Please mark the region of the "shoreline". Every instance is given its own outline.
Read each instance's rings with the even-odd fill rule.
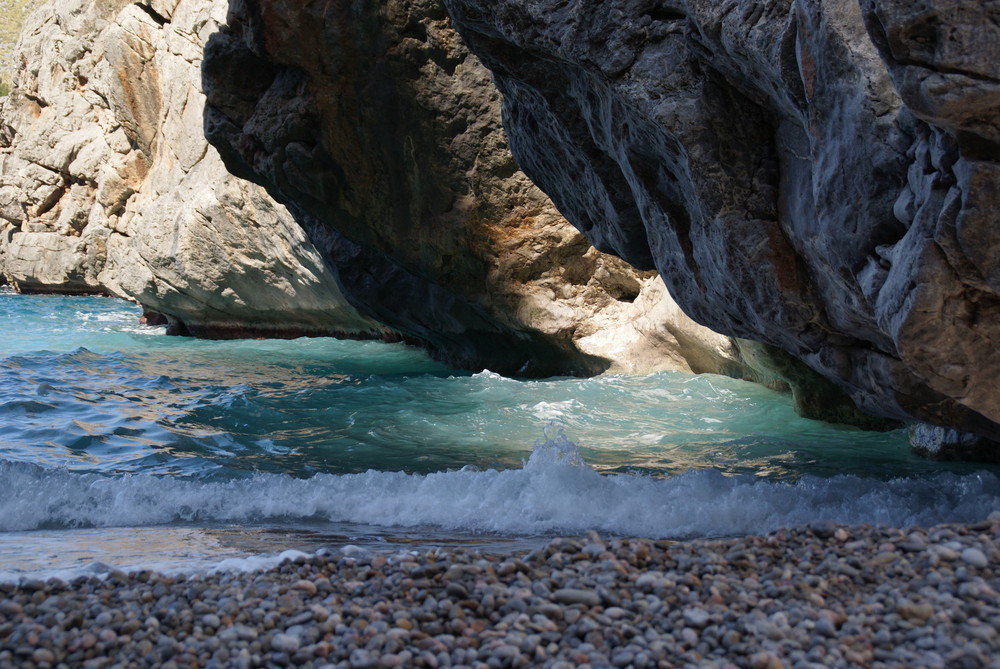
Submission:
[[[457,548],[386,554],[300,556],[268,571],[169,576],[143,571],[98,577],[0,584],[0,667],[110,666],[517,667],[647,667],[706,666],[759,668],[841,666],[1000,667],[1000,511],[979,524],[905,528],[821,524],[757,536],[681,541],[563,537],[527,553],[496,554]]]

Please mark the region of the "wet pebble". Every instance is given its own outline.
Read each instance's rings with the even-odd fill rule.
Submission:
[[[796,667],[853,666],[984,666],[1000,654],[1000,582],[994,569],[997,535],[993,524],[901,530],[883,527],[847,527],[826,523],[803,529],[780,530],[767,536],[677,542],[604,538],[558,539],[531,553],[497,556],[460,549],[373,554],[303,556],[268,572],[168,577],[147,572],[127,575],[109,568],[103,576],[67,584],[35,581],[0,586],[0,669],[28,666],[89,666],[88,661],[104,657],[121,666],[216,666],[445,667],[708,666]]]

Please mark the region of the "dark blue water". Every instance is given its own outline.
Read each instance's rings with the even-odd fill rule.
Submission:
[[[405,546],[465,542],[509,548],[559,533],[601,532],[676,538],[756,532],[819,520],[906,525],[979,520],[1000,506],[998,471],[975,465],[940,465],[910,455],[903,433],[865,433],[796,417],[788,396],[724,377],[670,374],[528,381],[451,370],[402,345],[317,339],[215,342],[165,336],[161,329],[138,325],[139,310],[127,302],[100,298],[25,296],[0,291],[3,345],[0,379],[0,576],[85,568],[96,560],[115,565],[200,569],[224,559],[249,560],[288,548]]]

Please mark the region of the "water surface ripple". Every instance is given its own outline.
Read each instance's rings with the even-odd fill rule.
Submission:
[[[96,545],[143,562],[122,546],[121,527],[162,550],[169,541],[148,541],[157,528],[185,548],[178,564],[265,551],[284,548],[283,540],[309,548],[325,543],[513,542],[565,532],[598,531],[674,538],[755,532],[820,520],[862,523],[922,524],[977,520],[1000,506],[999,470],[972,464],[939,465],[910,455],[904,433],[868,433],[802,419],[794,413],[789,397],[749,383],[712,375],[662,374],[526,381],[447,369],[413,348],[382,343],[308,339],[289,341],[206,341],[165,336],[162,329],[138,325],[139,309],[123,301],[100,298],[22,296],[3,290],[0,297],[4,346],[0,368],[0,495],[0,575],[59,566],[26,562],[27,543],[77,546],[64,552],[77,566],[94,557]]]

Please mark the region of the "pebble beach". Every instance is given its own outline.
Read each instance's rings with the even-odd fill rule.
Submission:
[[[458,548],[399,553],[299,555],[266,572],[168,576],[145,571],[56,580],[0,584],[0,667],[428,667],[756,667],[1000,667],[1000,512],[979,524],[906,529],[822,524],[760,536],[678,542],[587,537],[555,539],[535,551],[501,556]]]

